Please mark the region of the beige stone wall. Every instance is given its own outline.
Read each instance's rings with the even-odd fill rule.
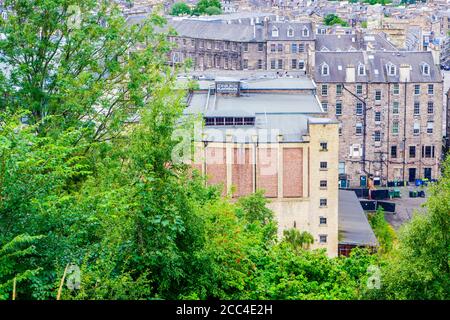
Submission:
[[[292,228],[310,232],[314,238],[313,248],[325,248],[330,256],[337,256],[338,237],[337,232],[338,184],[337,180],[338,146],[337,124],[309,124],[310,138],[306,137],[306,141],[302,143],[261,143],[257,147],[256,143],[241,144],[233,143],[209,143],[205,149],[203,143],[196,143],[196,152],[195,167],[207,174],[210,183],[224,185],[227,192],[232,193],[237,197],[251,193],[259,189],[266,189],[266,195],[270,200],[269,208],[274,210],[279,226],[278,235],[282,236],[284,230]],[[326,161],[328,165],[328,170],[320,170],[320,161]],[[328,151],[321,151],[320,142],[328,142]],[[327,180],[327,188],[320,188],[320,180]],[[326,217],[328,222],[324,225],[320,225],[320,217]],[[326,243],[320,243],[320,235],[327,235]],[[319,199],[327,199],[327,205],[321,207]]]

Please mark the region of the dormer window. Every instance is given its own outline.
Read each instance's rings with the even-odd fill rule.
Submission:
[[[322,66],[321,70],[321,74],[324,76],[328,76],[329,74],[329,67],[325,62]]]
[[[279,35],[279,31],[277,27],[273,27],[272,30],[272,37],[278,37]]]
[[[389,76],[395,76],[396,74],[396,66],[394,64],[390,63],[387,66],[387,71]]]
[[[360,76],[364,76],[366,73],[365,67],[364,65],[360,63],[358,67],[358,75]]]
[[[304,37],[308,37],[309,35],[309,29],[306,27],[304,27],[302,31],[303,38]]]
[[[294,35],[294,29],[291,27],[289,27],[287,32],[287,36],[289,37],[293,37]]]
[[[421,66],[421,70],[423,75],[428,75],[426,76],[430,75],[430,67],[427,63],[423,63]]]

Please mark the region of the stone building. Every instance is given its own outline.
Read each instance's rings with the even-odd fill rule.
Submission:
[[[366,52],[316,52],[313,61],[314,66],[312,71],[318,87],[318,96],[329,117],[340,122],[339,134],[340,138],[339,167],[341,182],[355,186],[366,185],[368,178],[373,177],[375,185],[395,180],[412,182],[418,178],[434,179],[439,177],[439,165],[442,154],[443,81],[439,69],[435,66],[431,52],[412,52],[386,51]]]
[[[324,113],[315,94],[316,88],[313,82],[304,76],[303,78],[272,78],[248,80],[217,78],[213,81],[200,81],[199,86],[188,98],[188,107],[185,111],[186,115],[201,114],[205,122],[205,127],[201,129],[195,138],[194,166],[208,176],[209,183],[223,185],[224,192],[235,198],[250,194],[260,189],[265,190],[265,194],[270,200],[269,206],[275,212],[279,227],[279,236],[286,229],[295,228],[310,232],[314,238],[313,248],[325,248],[330,256],[337,256],[338,246],[338,123],[322,117]]]

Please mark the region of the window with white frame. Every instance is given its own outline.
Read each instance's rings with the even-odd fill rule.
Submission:
[[[434,123],[432,122],[427,122],[427,133],[429,134],[433,133],[433,129]]]
[[[342,101],[336,101],[336,105],[335,112],[336,115],[342,115]]]
[[[326,84],[322,84],[321,87],[321,95],[323,96],[327,96],[328,94],[328,85]]]
[[[428,94],[430,95],[434,94],[434,85],[432,84],[428,84]]]
[[[309,35],[309,29],[306,27],[304,27],[302,32],[303,36],[304,37],[308,37]]]
[[[279,36],[279,32],[278,28],[274,26],[272,29],[272,37],[277,37]]]
[[[355,132],[357,135],[361,135],[363,130],[363,126],[362,123],[358,123],[356,124],[356,128]]]
[[[356,94],[358,95],[362,95],[363,93],[363,86],[361,84],[357,84],[359,85],[356,85]]]
[[[327,243],[327,235],[319,235],[319,243],[323,244]]]
[[[376,111],[375,113],[374,120],[375,118],[375,122],[381,122],[381,113],[380,111]]]
[[[420,134],[420,124],[419,122],[415,122],[413,126],[413,134],[416,135]]]
[[[326,207],[327,205],[327,199],[325,198],[321,198],[320,201],[320,207]]]
[[[299,70],[305,70],[305,61],[303,60],[299,60],[299,68],[298,66]]]
[[[433,101],[429,101],[427,105],[427,113],[429,114],[433,114],[434,110],[434,105]]]
[[[358,67],[358,75],[360,76],[364,76],[366,74],[365,67],[363,64],[359,64]]]
[[[357,101],[356,106],[356,115],[362,115],[363,113],[363,103],[361,101]]]
[[[378,130],[377,129],[374,133],[374,141],[376,142],[380,142],[381,140],[381,132]]]
[[[399,103],[398,101],[394,101],[393,104],[392,110],[393,114],[399,114]]]
[[[427,76],[430,75],[430,67],[427,63],[423,63],[421,67],[422,69],[422,74]]]
[[[394,95],[398,95],[399,93],[399,84],[397,83],[393,85],[393,93]]]
[[[415,86],[414,84],[414,93],[415,95],[419,95],[420,93],[420,84],[416,84]]]
[[[375,101],[379,102],[380,100],[381,102],[382,93],[381,95],[381,90],[375,90]]]
[[[321,70],[321,74],[324,76],[328,76],[329,74],[329,66],[325,63],[323,63],[322,66]]]
[[[392,134],[397,135],[399,132],[399,123],[397,120],[393,122],[392,125]]]
[[[289,27],[287,32],[287,36],[289,37],[293,37],[294,35],[294,29],[291,27]]]
[[[396,74],[396,66],[394,64],[390,63],[387,66],[387,71],[390,76],[395,76]]]

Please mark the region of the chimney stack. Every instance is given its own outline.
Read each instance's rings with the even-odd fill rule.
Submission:
[[[356,79],[356,69],[354,65],[347,65],[346,70],[345,82],[350,83],[354,83]]]
[[[410,82],[411,72],[411,66],[407,64],[401,64],[399,70],[400,83],[401,82]]]

